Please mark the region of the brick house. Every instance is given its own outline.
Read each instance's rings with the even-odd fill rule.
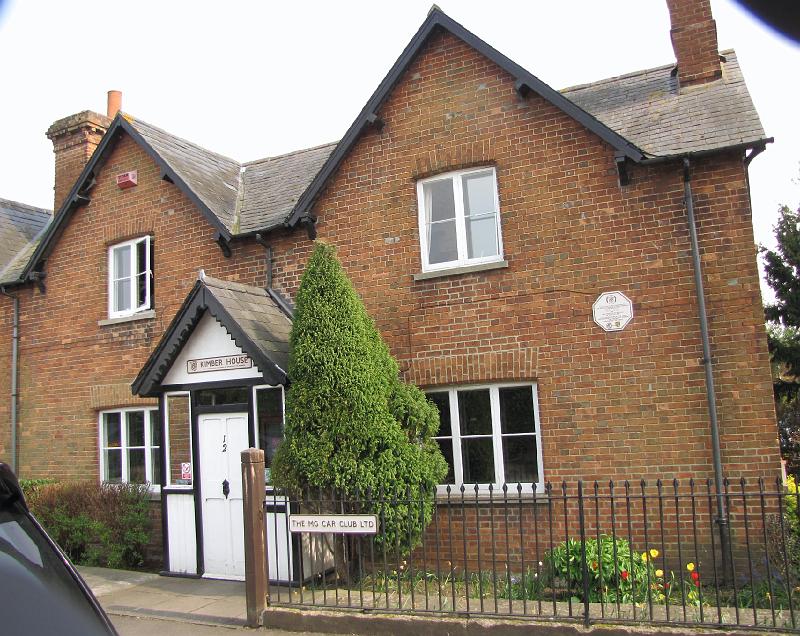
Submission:
[[[280,439],[291,302],[315,237],[337,245],[339,257],[407,378],[424,388],[441,410],[440,445],[450,464],[450,484],[521,482],[531,485],[563,479],[714,476],[711,415],[719,429],[719,457],[724,474],[750,477],[776,474],[780,467],[752,227],[746,166],[768,144],[732,50],[719,53],[708,1],[668,0],[677,63],[557,91],[434,8],[340,142],[244,164],[216,154],[121,112],[114,94],[107,117],[87,111],[56,122],[48,131],[56,153],[56,215],[23,268],[4,280],[2,289],[18,298],[20,310],[18,421],[0,431],[0,455],[14,456],[20,475],[149,481],[160,486],[166,571],[237,577],[242,556],[214,548],[236,516],[235,464],[207,472],[218,436],[233,448],[257,444],[270,454]],[[0,390],[11,390],[12,300],[2,296]],[[610,293],[630,301],[633,315],[618,325],[593,321],[593,304]],[[690,215],[694,214],[703,293],[695,285]],[[704,354],[701,320],[707,320],[710,357]],[[211,497],[220,484],[230,492]]]

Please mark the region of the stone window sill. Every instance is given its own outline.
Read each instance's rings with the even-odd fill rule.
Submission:
[[[148,310],[133,314],[129,316],[105,319],[98,321],[98,326],[104,326],[120,324],[129,322],[156,318],[155,317],[155,310]]]
[[[508,261],[502,260],[495,262],[461,266],[446,269],[427,272],[422,272],[418,273],[413,276],[414,281],[418,281],[459,275],[506,268],[508,267]]]
[[[540,504],[548,504],[548,497],[544,491],[537,491],[535,497],[530,485],[526,485],[522,493],[518,494],[515,486],[513,493],[510,487],[507,496],[507,503],[511,507],[520,503],[524,505],[535,503]],[[495,490],[491,497],[488,491],[481,490],[477,495],[470,489],[465,494],[463,503],[466,508],[477,504],[481,506],[487,505],[504,506],[503,490]],[[460,508],[462,504],[460,488],[454,488],[450,495],[449,500],[446,492],[437,491],[435,498],[436,505],[445,506],[449,505],[454,508]],[[553,503],[557,499],[553,497]]]

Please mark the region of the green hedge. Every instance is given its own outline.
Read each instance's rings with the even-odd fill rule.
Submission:
[[[31,511],[50,535],[61,547],[75,564],[96,565],[117,568],[137,568],[143,566],[146,547],[150,540],[151,522],[149,514],[149,489],[147,484],[99,484],[95,482],[54,482],[50,480],[22,480],[21,485]]]

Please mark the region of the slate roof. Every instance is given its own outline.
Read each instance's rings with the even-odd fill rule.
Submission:
[[[237,323],[252,344],[275,365],[285,372],[288,368],[289,350],[289,338],[292,322],[281,310],[266,290],[251,286],[204,276],[201,281],[233,320]]]
[[[244,164],[243,181],[243,200],[240,213],[239,233],[246,233],[280,225],[289,217],[297,201],[338,143],[328,144]]]
[[[289,337],[291,329],[291,321],[268,292],[259,288],[205,276],[201,270],[199,278],[154,350],[132,384],[132,393],[142,396],[158,395],[161,383],[201,318],[208,312],[223,325],[238,346],[251,357],[267,382],[273,384],[286,384],[289,355]]]
[[[52,211],[0,198],[0,285],[18,281],[30,257],[38,244],[43,232],[52,219]]]
[[[236,207],[240,185],[240,164],[232,159],[205,149],[193,143],[173,135],[157,127],[128,115],[122,115],[131,126],[162,160],[190,187],[192,191],[215,215],[227,230],[231,233],[235,223]]]
[[[564,89],[560,93],[578,113],[598,122],[642,152],[645,160],[706,152],[761,142],[766,136],[747,89],[734,50],[723,51],[723,76],[721,80],[679,90],[672,64]],[[211,211],[231,236],[265,231],[282,225],[302,213],[299,209],[313,201],[311,192],[321,188],[327,178],[325,174],[332,171],[361,132],[364,122],[359,121],[373,112],[367,108],[341,141],[242,164],[172,135],[146,122],[125,115],[127,121]],[[474,37],[456,23],[445,23],[464,37]],[[514,64],[489,47],[486,51],[508,64]],[[539,85],[528,87],[534,90],[545,90]],[[518,74],[524,75],[524,69],[514,67]],[[476,38],[477,46],[489,46]],[[530,84],[537,78],[527,74]]]
[[[724,59],[722,80],[678,90],[677,78],[672,75],[673,65],[667,65],[562,90],[562,94],[628,139],[652,158],[705,152],[762,141],[766,136],[747,89],[734,50],[722,51]]]
[[[217,218],[232,237],[282,225],[291,212],[296,202],[337,144],[332,143],[273,157],[242,163],[206,149],[129,115],[123,115],[126,121]]]

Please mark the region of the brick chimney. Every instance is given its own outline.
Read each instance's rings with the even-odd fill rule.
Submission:
[[[711,12],[710,0],[667,0],[671,23],[671,40],[677,61],[679,85],[684,87],[709,82],[721,77],[721,68],[718,50],[716,24]]]
[[[90,111],[84,111],[55,121],[47,131],[47,137],[52,141],[55,157],[55,186],[54,209],[58,211],[110,125],[111,119],[98,113]]]

